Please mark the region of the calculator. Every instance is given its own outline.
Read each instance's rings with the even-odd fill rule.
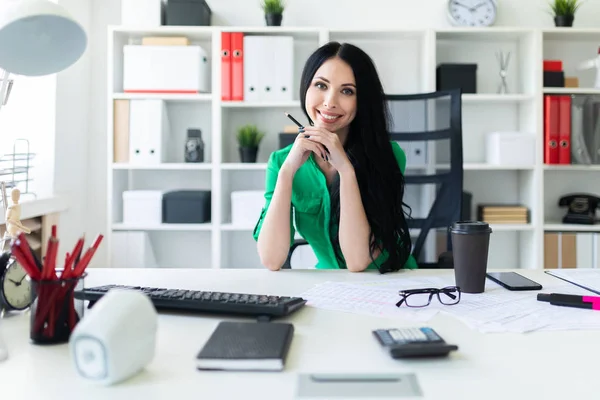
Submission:
[[[449,344],[433,329],[429,327],[414,328],[388,329],[382,329],[374,330],[373,333],[383,348],[389,351],[390,355],[395,358],[445,357],[452,351],[458,350],[458,346],[453,344]]]

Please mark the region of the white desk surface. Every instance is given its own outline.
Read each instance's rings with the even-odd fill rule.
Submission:
[[[416,326],[413,322],[304,307],[286,319],[295,325],[295,333],[284,372],[240,372],[198,371],[195,367],[195,356],[222,317],[204,315],[188,316],[160,313],[155,360],[140,374],[116,386],[104,387],[76,375],[66,345],[42,346],[30,344],[28,336],[28,315],[9,316],[0,321],[0,332],[9,347],[10,358],[0,364],[0,399],[156,399],[179,398],[210,399],[294,399],[297,374],[303,372],[415,372],[425,399],[546,399],[573,399],[598,398],[600,391],[598,368],[600,357],[600,332],[583,331],[483,334],[470,329],[451,317],[439,315],[424,325],[432,326],[449,342],[459,345],[459,350],[446,359],[400,361],[391,359],[380,347],[370,332],[377,328]],[[111,283],[220,291],[249,292],[282,295],[298,295],[316,283],[332,280],[358,281],[373,278],[375,273],[352,273],[345,271],[287,270],[275,272],[260,270],[91,269],[85,286]],[[541,271],[518,271],[541,283],[554,279]],[[400,274],[449,274],[453,271],[421,270],[389,274],[392,279]]]

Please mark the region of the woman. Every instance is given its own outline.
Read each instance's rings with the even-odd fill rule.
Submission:
[[[398,144],[389,140],[387,107],[382,86],[373,62],[367,54],[353,45],[331,42],[316,50],[307,61],[302,74],[300,91],[301,105],[310,125],[301,129],[293,144],[272,153],[268,162],[266,177],[265,205],[254,231],[261,263],[271,270],[279,270],[285,261],[295,233],[293,219],[299,233],[310,245],[319,261],[316,268],[327,269],[345,268],[354,272],[377,268],[382,273],[418,267],[411,253],[411,241],[403,209],[405,155]]]

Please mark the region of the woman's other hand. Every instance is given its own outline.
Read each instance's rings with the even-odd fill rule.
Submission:
[[[306,161],[312,152],[313,153],[324,160],[328,160],[328,154],[324,146],[319,142],[309,139],[309,135],[305,131],[301,129],[281,169],[289,170],[293,175]]]
[[[347,156],[342,143],[337,134],[330,132],[323,128],[315,126],[310,126],[305,128],[305,133],[308,137],[308,140],[316,144],[319,144],[325,148],[326,154],[325,160],[329,162],[336,170],[340,172],[345,169],[351,166],[350,161]]]

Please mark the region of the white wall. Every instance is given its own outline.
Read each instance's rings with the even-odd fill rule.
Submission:
[[[57,74],[56,107],[56,127],[54,185],[55,194],[67,196],[69,209],[61,215],[59,234],[61,241],[58,260],[64,259],[63,253],[72,249],[77,239],[86,231],[87,219],[90,214],[87,203],[88,181],[88,169],[91,164],[88,161],[90,129],[91,67],[91,50],[89,46],[82,57],[73,65],[67,69]],[[91,37],[91,0],[58,0],[59,4],[66,8],[83,27],[87,34]],[[86,237],[89,246],[95,232],[88,231]]]
[[[88,11],[89,6],[81,4],[90,1],[92,20],[87,22],[91,32],[90,45],[87,55],[92,58],[84,62],[91,67],[91,82],[85,74],[78,76],[83,89],[67,100],[68,90],[61,86],[69,80],[64,77],[59,82],[59,91],[68,103],[59,104],[59,116],[65,117],[64,110],[71,107],[81,112],[69,127],[62,127],[73,134],[77,131],[89,133],[87,139],[77,138],[76,143],[80,145],[88,144],[87,168],[66,168],[66,161],[62,159],[63,168],[57,168],[57,176],[61,187],[75,187],[80,183],[83,190],[87,178],[87,196],[82,204],[70,212],[71,216],[63,219],[64,226],[72,226],[76,233],[84,230],[93,235],[106,229],[106,106],[106,58],[107,26],[120,24],[120,0],[62,0],[61,2],[69,7],[77,7],[82,14]],[[409,2],[405,0],[287,0],[288,6],[284,13],[283,26],[323,26],[337,28],[351,28],[412,27],[416,28],[431,27],[448,27],[445,8],[446,0],[422,0]],[[548,0],[499,0],[499,13],[496,26],[552,27],[553,22],[548,10]],[[258,0],[208,0],[213,13],[213,25],[239,25],[264,26],[264,19]],[[599,26],[600,1],[588,1],[582,7],[575,20],[574,27],[595,27]],[[102,265],[108,260],[102,245],[95,258],[94,265]],[[83,127],[83,115],[89,116],[87,127]],[[92,95],[86,104],[83,96],[84,92]],[[73,84],[77,72],[72,72]],[[82,160],[77,156],[77,166]]]

